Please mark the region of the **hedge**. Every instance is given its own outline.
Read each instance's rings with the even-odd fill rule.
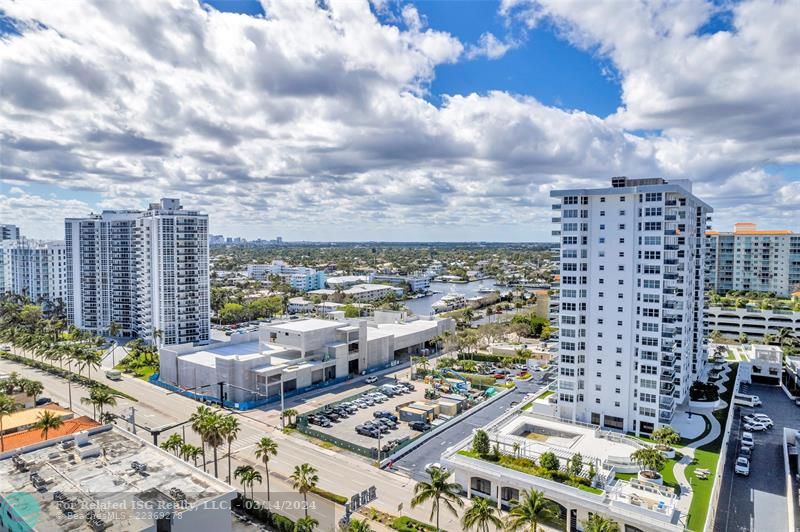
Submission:
[[[311,492],[316,494],[335,503],[343,505],[348,502],[348,498],[322,489],[317,487],[312,487]]]
[[[494,363],[501,362],[517,364],[523,364],[527,362],[527,358],[510,355],[502,355],[481,353],[475,354],[469,354],[459,353],[457,356],[459,360],[472,360],[478,362],[490,362]]]
[[[240,508],[249,516],[257,520],[271,528],[279,532],[294,532],[295,528],[295,522],[284,516],[271,511],[256,501],[242,498],[241,494],[238,494],[236,499],[233,500],[233,508]]]
[[[115,395],[137,402],[136,398],[93,379],[75,373],[65,369],[17,355],[4,351],[0,351],[0,357],[35,368],[90,388],[99,388],[108,390]]]
[[[390,525],[392,529],[402,532],[434,531],[437,529],[433,526],[428,524],[406,516],[402,516],[394,519]]]

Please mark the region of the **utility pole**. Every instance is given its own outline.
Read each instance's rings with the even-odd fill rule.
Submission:
[[[135,436],[136,434],[135,411],[135,407],[131,406],[131,412],[129,420],[132,426],[132,432]]]
[[[285,409],[284,400],[284,388],[283,371],[281,374],[280,388],[281,392],[280,397],[281,395],[281,421],[282,429],[285,428],[284,419],[284,415],[283,413]]]

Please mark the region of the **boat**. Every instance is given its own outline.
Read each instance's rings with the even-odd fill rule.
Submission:
[[[497,292],[498,290],[494,287],[485,286],[481,285],[476,292],[481,293],[488,293]]]
[[[459,293],[452,291],[433,304],[431,309],[436,313],[446,312],[462,308],[466,305],[466,297]]]

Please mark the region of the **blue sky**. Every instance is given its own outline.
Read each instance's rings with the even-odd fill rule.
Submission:
[[[161,197],[180,197],[188,207],[210,213],[212,232],[251,238],[282,236],[296,240],[551,240],[549,192],[553,189],[604,186],[614,175],[694,180],[694,192],[715,208],[714,226],[723,230],[744,219],[765,227],[800,229],[800,125],[791,112],[800,100],[796,47],[800,35],[792,3],[755,0],[656,3],[639,0],[583,3],[548,0],[465,1],[407,0],[265,0],[264,4],[251,0],[178,1],[156,5],[77,0],[55,10],[42,3],[11,3],[0,12],[0,222],[17,222],[30,237],[61,238],[64,218],[112,208],[141,208]]]

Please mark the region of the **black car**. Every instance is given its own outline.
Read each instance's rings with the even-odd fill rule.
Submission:
[[[371,420],[364,423],[364,426],[378,430],[382,433],[385,433],[389,431],[389,427],[385,425]]]
[[[397,428],[397,424],[391,420],[387,418],[380,418],[376,420],[378,421],[378,423],[383,425],[389,428],[390,429],[395,429]]]
[[[427,423],[419,421],[417,421],[409,423],[409,427],[413,430],[425,432],[431,428],[431,425]]]
[[[52,400],[48,397],[39,397],[35,402],[35,406],[40,406],[48,404],[52,402]]]
[[[324,416],[317,416],[313,415],[307,417],[309,424],[312,424],[324,427],[331,427],[332,425],[329,419]]]
[[[742,446],[739,450],[738,456],[747,458],[748,460],[751,458],[752,454],[752,448]]]
[[[397,416],[396,416],[385,410],[381,410],[374,412],[373,415],[376,419],[388,419],[396,423],[398,420]]]
[[[412,391],[416,390],[413,384],[409,382],[402,381],[398,383],[398,384],[407,388]]]
[[[324,416],[328,418],[332,421],[338,421],[341,416],[339,414],[332,410],[328,411],[324,411]]]

